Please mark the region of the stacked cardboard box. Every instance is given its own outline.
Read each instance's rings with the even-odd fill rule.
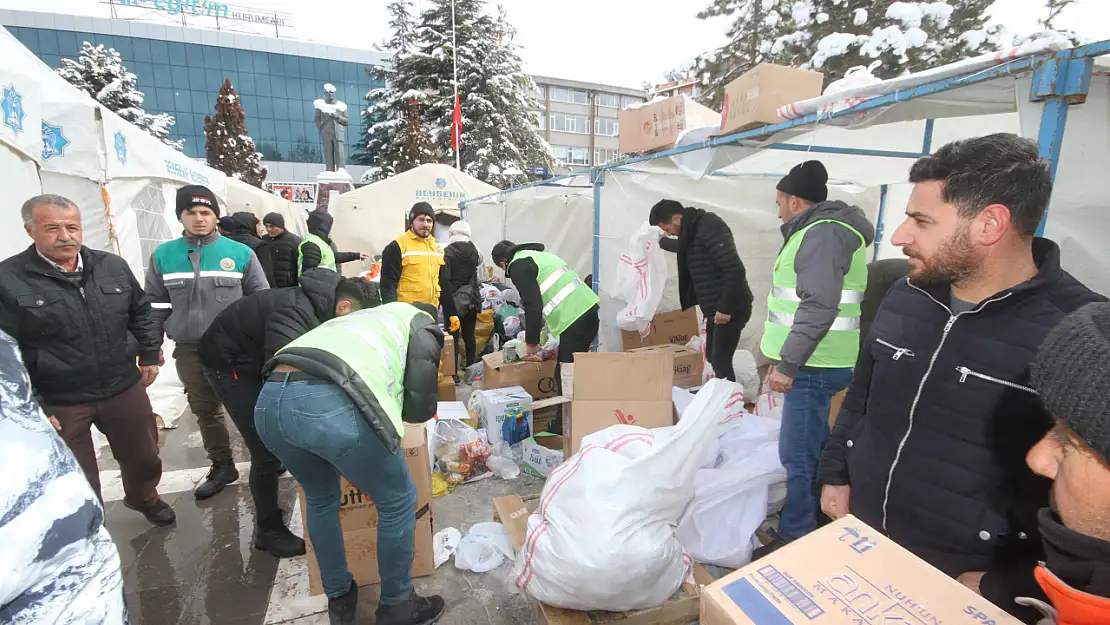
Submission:
[[[765,63],[761,63],[726,86],[720,126],[722,135],[786,121],[777,112],[780,107],[821,95],[824,77],[822,73]]]
[[[533,434],[532,412],[530,408],[533,398],[520,386],[505,388],[478,390],[477,410],[480,426],[485,429],[487,439],[492,446],[496,447],[498,443],[504,441],[511,445],[519,443]],[[510,419],[514,419],[516,424],[505,424]]]
[[[701,386],[703,370],[703,355],[696,350],[682,345],[662,345],[660,346],[650,347],[628,350],[632,353],[671,352],[674,356],[674,369],[673,386],[685,389]]]
[[[502,352],[496,352],[483,357],[484,370],[481,385],[483,389],[494,389],[520,386],[534,399],[553,397],[558,395],[555,380],[556,361],[504,363]]]
[[[634,352],[602,352],[577,354],[574,369],[573,393],[569,420],[565,418],[566,452],[568,456],[578,452],[583,437],[618,424],[636,425],[647,428],[674,425],[674,410],[671,398],[674,370],[674,353],[669,351]]]
[[[457,367],[455,345],[453,336],[447,334],[444,338],[444,345],[441,351],[440,368],[440,373],[445,377],[453,377],[457,372]]]
[[[377,552],[378,511],[370,497],[345,478],[340,477],[340,522],[349,569],[359,586],[379,583]],[[433,531],[431,467],[426,426],[422,424],[407,424],[401,444],[408,470],[417,490],[416,521],[412,575],[416,577],[429,575],[434,572],[432,537]],[[320,572],[310,537],[305,533],[308,555],[310,595],[323,594]],[[304,491],[298,488],[302,518],[307,519]]]
[[[665,345],[684,345],[700,333],[697,311],[694,307],[683,311],[676,311],[658,314],[654,316],[645,336],[641,336],[636,332],[622,331],[623,344],[626,351],[645,347]]]
[[[619,137],[619,148],[622,153],[651,151],[673,147],[681,134],[687,129],[709,126],[717,126],[721,120],[720,114],[700,104],[684,95],[680,95],[632,108],[618,111],[618,122],[621,129]]]

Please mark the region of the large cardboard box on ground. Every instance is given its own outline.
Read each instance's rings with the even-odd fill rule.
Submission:
[[[369,496],[341,475],[340,480],[340,521],[349,568],[359,585],[380,583],[377,564],[377,538],[378,516],[377,509]],[[401,444],[407,467],[417,491],[416,511],[417,515],[412,572],[413,577],[430,575],[434,570],[432,543],[433,530],[431,469],[427,438],[427,430],[425,424],[407,424]],[[311,540],[306,531],[306,543],[308,554],[310,594],[315,595],[324,593],[319,570]],[[307,519],[306,502],[303,490],[298,488],[299,503],[303,520]]]
[[[621,129],[619,136],[619,150],[623,153],[650,151],[673,147],[681,133],[690,128],[717,126],[721,120],[720,114],[683,95],[673,97],[643,105],[638,108],[625,109],[618,112],[618,123]]]
[[[565,447],[567,457],[580,450],[582,438],[617,424],[635,425],[647,428],[663,427],[674,424],[674,410],[671,398],[674,369],[674,353],[669,351],[634,352],[601,352],[577,354],[574,369],[574,384],[569,423],[564,423]]]
[[[721,122],[721,134],[728,134],[786,121],[776,113],[780,107],[821,95],[824,77],[822,73],[765,63],[761,63],[727,85],[725,89]]]
[[[631,353],[670,352],[674,354],[674,369],[673,386],[685,389],[701,386],[704,363],[703,355],[696,350],[682,345],[665,345],[661,346],[649,347],[628,350]]]
[[[641,337],[637,332],[627,331],[622,331],[623,344],[626,351],[639,348],[666,345],[684,345],[692,338],[700,333],[696,308],[691,308],[684,311],[676,311],[658,314],[653,317],[647,336]]]
[[[443,402],[452,402],[457,400],[457,390],[454,381],[452,377],[445,377],[438,383],[438,401]]]
[[[504,363],[501,351],[483,357],[483,373],[481,389],[507,388],[517,386],[523,387],[533,399],[549,398],[558,395],[555,380],[556,361]]]
[[[957,625],[1019,625],[1017,620],[854,517],[848,515],[717,581],[703,591],[701,601],[701,625],[763,625],[769,623],[784,625],[932,624]]]

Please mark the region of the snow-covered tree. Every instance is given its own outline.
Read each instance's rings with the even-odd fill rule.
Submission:
[[[206,115],[204,119],[204,127],[206,138],[206,160],[208,165],[244,182],[261,188],[268,172],[261,162],[262,154],[255,150],[255,141],[249,136],[245,121],[245,112],[230,80],[226,78],[217,97],[214,116]]]
[[[485,0],[454,0],[459,84],[462,114],[461,168],[467,173],[501,188],[526,182],[528,168],[553,164],[550,148],[542,137],[533,111],[543,109],[534,96],[534,84],[524,70],[513,39],[515,32],[500,9],[496,17],[485,13]],[[451,128],[454,106],[453,58],[451,0],[430,0],[414,31],[413,47],[408,53],[394,53],[392,66],[383,72],[387,87],[372,96],[366,114],[371,124],[366,150],[383,177],[389,175],[390,159],[405,145],[406,109],[416,93],[424,94],[421,129],[431,137],[435,156],[440,162],[454,163],[455,156],[451,146]]]
[[[1038,22],[1038,30],[1017,39],[1016,43],[1021,43],[1030,39],[1049,38],[1060,38],[1065,39],[1075,47],[1084,42],[1075,32],[1057,27],[1056,21],[1062,11],[1074,4],[1074,0],[1043,0],[1045,7],[1045,14]]]
[[[124,119],[152,135],[164,143],[178,150],[183,150],[183,140],[175,141],[169,139],[169,131],[176,121],[172,115],[147,113],[143,108],[144,94],[136,88],[136,75],[126,69],[118,52],[103,45],[96,46],[84,41],[77,59],[62,59],[62,67],[57,70],[63,78]]]
[[[700,56],[696,59],[693,70],[698,78],[701,89],[700,101],[716,110],[720,110],[726,85],[765,59],[768,46],[763,42],[773,41],[782,29],[781,19],[778,13],[773,11],[778,0],[713,0],[712,4],[698,14],[699,19],[726,17],[732,19],[728,32],[729,41],[723,46]]]

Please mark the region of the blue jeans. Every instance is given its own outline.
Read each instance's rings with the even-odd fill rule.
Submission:
[[[411,569],[414,547],[416,491],[401,453],[391,454],[344,391],[335,385],[303,382],[266,382],[258,399],[254,414],[256,429],[261,439],[302,486],[306,499],[306,526],[317,558],[325,593],[331,599],[348,593],[353,578],[348,569],[339,515],[340,497],[339,474],[343,475],[372,499],[378,510],[378,566],[381,579],[381,605],[392,605],[408,600],[412,591]]]
[[[779,534],[787,540],[795,540],[817,529],[820,510],[820,488],[816,476],[822,450],[829,434],[828,421],[832,397],[848,386],[852,378],[852,368],[827,369],[800,368],[790,390],[785,393],[779,447],[780,459],[787,473],[787,493],[780,520]]]

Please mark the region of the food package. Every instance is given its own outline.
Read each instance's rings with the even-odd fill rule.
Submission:
[[[436,423],[434,430],[436,462],[450,488],[489,472],[486,464],[491,452],[490,444],[473,428],[460,420],[443,420]]]

